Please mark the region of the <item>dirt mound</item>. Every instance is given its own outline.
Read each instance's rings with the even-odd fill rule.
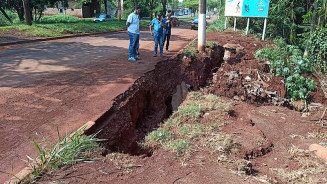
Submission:
[[[252,36],[246,37],[239,33],[229,32],[225,32],[225,34],[208,33],[208,40],[219,42],[225,49],[225,54],[224,59],[225,61],[217,72],[213,74],[212,81],[212,85],[208,91],[215,94],[228,97],[236,100],[245,101],[252,104],[261,105],[273,105],[284,106],[293,109],[293,106],[287,98],[286,100],[286,89],[282,77],[273,76],[269,72],[269,65],[264,62],[257,60],[254,55],[255,51],[273,43],[271,42],[259,40]],[[309,98],[312,102],[321,103],[325,103],[327,102],[323,92],[320,87],[320,84],[315,91],[311,93]],[[311,78],[315,80],[318,85],[320,82],[316,75],[311,76]]]

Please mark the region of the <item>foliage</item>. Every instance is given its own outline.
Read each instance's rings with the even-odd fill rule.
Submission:
[[[300,99],[302,100],[306,100],[310,94],[310,92],[314,90],[317,84],[311,79],[305,77],[301,74],[311,74],[313,71],[313,66],[311,62],[307,59],[302,57],[303,54],[299,47],[292,45],[287,45],[280,39],[274,40],[277,44],[277,48],[269,47],[264,48],[256,51],[256,57],[262,60],[268,61],[270,66],[270,72],[277,76],[284,78],[284,81],[287,92],[287,98],[291,99],[292,101]]]
[[[321,71],[326,74],[327,70],[327,44],[326,40],[327,36],[327,28],[319,27],[314,31],[312,36],[312,40],[310,44],[309,55],[309,60],[311,60],[319,69]]]
[[[222,31],[226,28],[224,27],[225,21],[223,16],[220,16],[219,19],[217,19],[211,23],[209,27],[208,27],[206,31],[208,32],[221,31]]]
[[[19,23],[19,19],[16,13],[15,13],[11,11],[6,11],[7,14],[14,23]],[[10,25],[10,22],[5,18],[3,14],[0,14],[0,26],[5,26]]]

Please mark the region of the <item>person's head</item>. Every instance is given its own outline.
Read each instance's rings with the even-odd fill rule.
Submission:
[[[139,6],[135,6],[134,8],[134,12],[135,14],[139,14],[140,12],[140,7]]]
[[[157,18],[160,19],[161,17],[161,13],[159,11],[157,14]]]

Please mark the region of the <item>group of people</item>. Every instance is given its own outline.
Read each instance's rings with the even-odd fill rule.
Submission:
[[[158,51],[158,46],[159,44],[159,48],[160,56],[163,56],[163,51],[165,41],[166,43],[166,50],[168,53],[169,49],[169,44],[171,33],[171,29],[172,25],[171,20],[171,14],[168,14],[167,17],[162,19],[160,11],[156,16],[151,22],[149,27],[151,35],[154,37],[155,46],[154,47],[154,57],[157,57]],[[129,47],[129,56],[128,60],[133,61],[140,60],[138,49],[139,48],[140,28],[140,17],[139,19],[140,7],[135,5],[134,12],[129,15],[126,24],[128,32],[130,42]]]

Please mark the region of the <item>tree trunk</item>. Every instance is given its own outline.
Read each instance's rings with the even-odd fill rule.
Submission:
[[[12,24],[13,23],[9,16],[8,16],[4,10],[4,8],[3,10],[0,6],[0,10],[7,20]]]
[[[163,8],[163,13],[162,17],[165,17],[166,15],[166,8],[167,0],[161,0]]]
[[[41,21],[40,20],[43,14],[42,10],[40,13],[39,11],[39,16],[37,21]]]
[[[107,0],[104,0],[105,12],[106,16],[108,13],[107,4]]]
[[[29,0],[23,0],[23,3],[25,15],[25,19],[26,25],[32,26],[30,25],[32,25],[31,14]]]

